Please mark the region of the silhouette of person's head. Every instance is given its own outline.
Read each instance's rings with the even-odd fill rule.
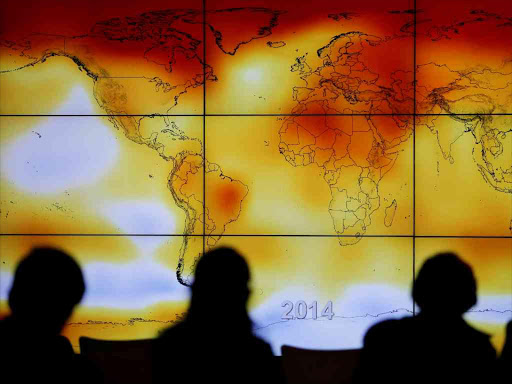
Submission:
[[[235,250],[227,247],[219,247],[204,254],[197,263],[192,288],[191,304],[187,318],[191,320],[201,320],[212,321],[216,318],[225,318],[230,317],[239,321],[245,320],[249,322],[246,306],[250,293],[249,287],[250,273],[246,260]]]
[[[15,271],[13,283],[9,295],[9,304],[13,317],[19,322],[30,322],[30,328],[46,334],[59,334],[74,308],[80,301],[85,291],[85,284],[81,269],[77,263],[71,256],[60,250],[52,248],[34,248],[18,265]]]
[[[441,314],[444,316],[455,316],[459,317],[476,303],[477,299],[476,293],[477,289],[476,281],[471,267],[463,261],[454,253],[440,253],[426,260],[419,272],[414,285],[412,294],[414,300],[420,308],[422,313],[431,314]]]

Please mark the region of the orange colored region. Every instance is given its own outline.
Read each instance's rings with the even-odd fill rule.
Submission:
[[[238,218],[241,212],[242,206],[242,202],[249,192],[248,187],[241,182],[226,176],[218,168],[213,171],[206,172],[206,205],[208,218],[213,222],[213,227],[209,228],[210,233],[217,234],[222,234],[225,230],[226,225]]]
[[[371,131],[363,132],[354,132],[351,138],[351,142],[348,147],[349,155],[354,161],[356,165],[363,167],[367,167],[370,165],[368,161],[368,157],[372,148],[374,143],[373,139],[373,135]]]
[[[212,208],[214,212],[222,212],[226,216],[232,216],[236,211],[237,207],[240,203],[244,192],[243,188],[237,188],[236,183],[234,186],[232,181],[229,183],[215,189],[218,189],[212,193],[216,194],[213,201],[217,203],[215,208]]]
[[[405,124],[412,125],[412,121],[411,117],[401,117],[404,121],[400,121],[400,117],[392,116],[370,116],[370,123],[374,126],[376,130],[378,135],[386,142],[391,143],[396,139],[401,137],[405,135]]]
[[[336,140],[333,146],[334,151],[335,155],[336,158],[339,159],[343,158],[348,152],[348,147],[351,142],[351,137],[346,134],[342,133],[340,133],[336,135]]]

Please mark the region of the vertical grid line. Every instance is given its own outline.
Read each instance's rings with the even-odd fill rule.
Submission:
[[[205,238],[206,230],[206,164],[206,0],[203,0],[203,67],[203,113],[202,117],[203,119],[203,159],[202,157],[203,165],[203,211],[202,215],[203,223],[203,232],[202,236],[203,248],[203,254],[205,253],[206,247],[206,236]]]
[[[413,15],[414,19],[413,40],[413,93],[413,162],[413,239],[413,251],[412,258],[413,256],[412,264],[413,268],[412,273],[412,284],[414,290],[416,265],[416,190],[415,192],[416,184],[415,172],[416,162],[416,117],[417,113],[416,108],[416,62],[417,26],[417,0],[414,0],[414,11]],[[416,316],[416,305],[413,299],[413,316]]]

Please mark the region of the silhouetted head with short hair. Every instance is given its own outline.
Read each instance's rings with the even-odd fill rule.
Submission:
[[[460,316],[477,303],[477,284],[471,267],[459,258],[456,254],[450,252],[448,253],[439,253],[425,261],[418,274],[413,289],[413,299],[420,308],[422,313],[429,314],[441,314],[444,316]]]
[[[85,284],[81,269],[75,260],[65,252],[54,248],[34,248],[29,253],[18,265],[14,275],[14,280],[9,295],[9,305],[11,309],[13,318],[20,322],[28,322],[40,332],[51,334],[58,334],[71,314],[73,309],[80,301],[85,291]]]
[[[198,261],[195,269],[194,280],[192,286],[192,297],[187,319],[195,322],[203,320],[213,322],[217,318],[223,318],[225,324],[230,324],[224,320],[230,317],[234,320],[250,326],[250,322],[246,307],[250,292],[249,288],[250,274],[248,265],[244,258],[234,249],[226,247],[220,247],[205,253]]]

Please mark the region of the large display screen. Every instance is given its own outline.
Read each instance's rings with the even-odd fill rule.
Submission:
[[[83,266],[88,291],[64,331],[77,348],[79,335],[107,339],[150,338],[185,315],[195,260],[206,251],[221,244],[237,248],[247,259],[252,272],[250,310],[256,333],[271,343],[278,355],[282,344],[323,349],[360,348],[365,331],[377,321],[417,314],[410,293],[413,279],[425,259],[440,251],[455,251],[473,267],[479,285],[479,302],[465,316],[472,325],[491,334],[498,350],[503,342],[505,324],[512,316],[512,1],[434,1],[428,0],[352,1],[230,0],[58,1],[35,2],[19,0],[2,5],[0,41],[0,313],[8,314],[7,297],[16,263],[35,245],[56,246],[71,253]],[[229,304],[219,296],[217,319]]]

